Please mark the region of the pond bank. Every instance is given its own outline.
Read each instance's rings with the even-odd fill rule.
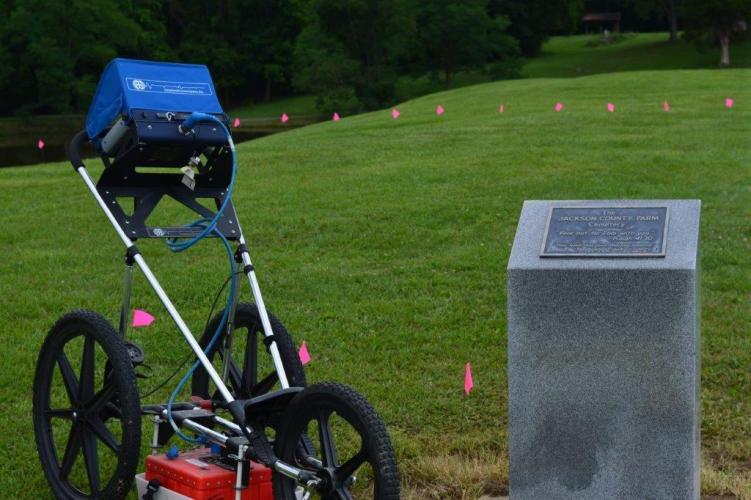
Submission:
[[[83,127],[85,117],[81,115],[52,115],[50,116],[15,117],[0,118],[0,167],[26,165],[67,160],[67,145],[75,133]],[[233,128],[232,133],[236,143],[239,143],[315,123],[323,121],[323,117],[312,115],[293,116],[285,123],[281,123],[279,118],[245,118],[237,116],[241,123],[240,127]],[[45,143],[42,149],[38,148],[40,139]]]

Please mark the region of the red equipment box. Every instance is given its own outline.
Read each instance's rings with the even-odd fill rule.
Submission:
[[[177,458],[170,460],[164,454],[147,456],[146,463],[145,479],[149,481],[158,479],[161,485],[173,491],[197,500],[235,500],[235,493],[236,471],[215,463],[219,457],[206,448],[181,453]],[[250,478],[241,495],[242,500],[273,500],[271,470],[261,464],[250,461]]]

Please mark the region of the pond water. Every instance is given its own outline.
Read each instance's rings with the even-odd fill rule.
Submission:
[[[67,150],[70,138],[76,133],[78,129],[71,129],[68,136],[59,132],[50,137],[46,137],[39,133],[27,134],[23,136],[14,135],[13,140],[9,141],[0,140],[0,167],[29,165],[49,162],[64,161],[68,160]],[[269,135],[275,131],[264,130],[260,131],[246,130],[233,131],[233,139],[239,143]],[[41,137],[45,143],[44,149],[38,149],[38,142]],[[94,152],[90,149],[88,156],[94,156]]]
[[[71,139],[83,126],[86,117],[80,115],[51,115],[47,116],[0,117],[0,167],[28,165],[49,162],[64,161],[68,159],[67,149]],[[239,116],[242,124],[239,128],[232,128],[233,139],[238,143],[254,139],[319,122],[326,118],[318,115],[296,115],[287,122],[281,122],[278,117],[247,117]],[[44,142],[44,148],[39,150],[38,143],[41,138]]]

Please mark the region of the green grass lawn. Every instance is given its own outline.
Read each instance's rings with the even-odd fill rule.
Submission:
[[[485,84],[427,96],[400,105],[401,117],[394,121],[387,110],[319,124],[240,145],[236,203],[268,304],[300,341],[306,340],[314,361],[306,368],[311,381],[334,379],[353,385],[370,399],[387,423],[396,446],[405,482],[414,497],[475,498],[482,492],[501,493],[507,485],[506,316],[505,268],[522,203],[526,199],[697,198],[702,199],[703,331],[702,437],[705,492],[750,494],[751,420],[751,139],[751,70],[648,71],[591,76],[573,79],[531,79]],[[30,415],[34,362],[45,333],[59,315],[73,308],[95,309],[115,321],[120,297],[123,248],[68,163],[0,169],[0,204],[4,215],[0,265],[0,334],[4,407],[0,459],[6,468],[0,487],[10,497],[36,498],[47,489],[36,457]],[[193,329],[201,329],[214,292],[224,277],[226,263],[219,245],[210,241],[175,257],[159,241],[143,241],[138,245]],[[154,326],[132,332],[131,338],[144,346],[156,376],[141,383],[144,391],[172,370],[188,350],[140,276],[132,305],[158,313]],[[463,369],[468,360],[474,368],[475,391],[467,398],[463,392]],[[736,99],[733,110],[723,106],[726,95]],[[617,104],[616,114],[604,111],[607,101]],[[556,100],[567,105],[562,113],[552,111]],[[670,100],[672,112],[662,112],[661,101]],[[434,114],[437,103],[446,107],[443,117]],[[167,388],[149,401],[167,398]]]

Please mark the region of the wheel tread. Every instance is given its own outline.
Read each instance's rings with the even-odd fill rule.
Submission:
[[[363,421],[364,427],[371,430],[371,434],[364,438],[371,440],[371,449],[376,450],[377,460],[379,471],[373,471],[382,478],[376,500],[398,500],[400,496],[400,481],[396,459],[386,426],[375,410],[365,398],[352,388],[342,383],[328,381],[315,384],[308,387],[291,402],[285,413],[285,420],[280,431],[281,438],[277,446],[276,453],[280,458],[287,428],[310,399],[319,397],[334,398],[344,401],[351,406],[358,418]],[[281,486],[283,479],[275,474],[274,480],[275,490],[282,490]]]
[[[123,423],[130,431],[123,433],[123,441],[120,446],[118,468],[97,497],[117,499],[125,498],[129,492],[139,462],[141,436],[140,403],[135,373],[131,360],[123,340],[106,319],[96,312],[85,310],[74,310],[60,317],[47,334],[39,354],[36,368],[33,397],[33,413],[36,441],[43,467],[53,494],[58,498],[77,498],[61,484],[55,481],[57,470],[50,470],[52,464],[47,463],[42,456],[42,449],[47,449],[42,432],[44,395],[37,390],[44,381],[45,376],[54,373],[56,361],[52,356],[63,341],[60,337],[66,334],[69,328],[78,323],[78,329],[91,332],[105,352],[114,372],[117,372],[119,381],[118,398],[121,408],[128,408],[127,413],[133,418]],[[52,359],[53,367],[43,366]]]

